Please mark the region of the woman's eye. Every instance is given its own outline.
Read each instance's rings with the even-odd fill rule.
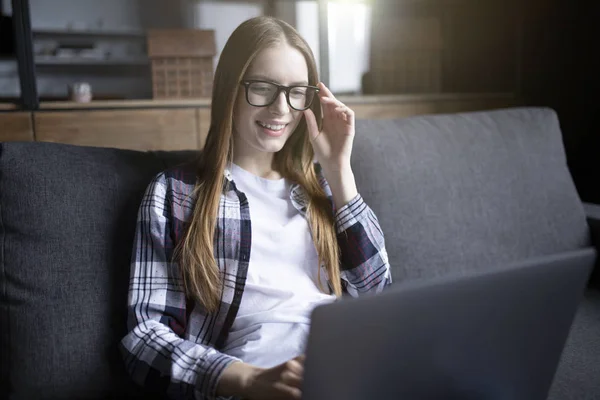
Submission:
[[[295,97],[301,97],[305,96],[306,93],[304,89],[295,89],[291,91],[290,94]]]
[[[273,90],[273,88],[271,86],[267,85],[261,85],[255,84],[250,87],[250,88],[253,93],[258,94],[267,94],[272,92]]]

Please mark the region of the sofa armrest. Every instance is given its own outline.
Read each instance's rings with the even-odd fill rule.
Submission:
[[[583,203],[585,213],[590,231],[591,238],[593,246],[597,249],[600,255],[600,204]],[[592,286],[600,288],[600,257],[598,257],[595,267],[590,280],[590,286]]]

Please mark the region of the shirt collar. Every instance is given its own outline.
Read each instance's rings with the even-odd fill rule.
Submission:
[[[233,179],[230,166],[229,165],[225,167],[224,174],[225,179],[231,182]]]
[[[304,213],[306,211],[308,203],[308,198],[306,192],[299,184],[295,183],[291,185],[290,192],[290,199],[295,208]],[[235,185],[231,171],[231,167],[228,165],[224,170],[224,177],[226,181],[224,191],[227,191],[228,189],[232,189],[237,192],[239,192]]]

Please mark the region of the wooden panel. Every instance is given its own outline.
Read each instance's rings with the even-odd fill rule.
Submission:
[[[385,32],[384,38],[388,39],[380,44],[382,50],[413,49],[423,49],[439,50],[442,46],[442,40],[441,23],[437,16],[419,17],[399,17],[395,17],[387,18],[382,21],[378,22],[378,26]]]
[[[441,60],[443,48],[440,19],[436,17],[393,17],[387,16],[379,21],[373,33],[370,70],[367,76],[365,91],[369,93],[435,93],[441,91]]]
[[[198,149],[198,143],[196,111],[192,109],[153,109],[149,110],[119,110],[39,112],[35,114],[36,140],[89,146],[110,147],[138,150],[167,150]]]
[[[444,7],[444,25],[443,84],[443,91],[456,92],[488,91],[492,92],[518,90],[517,79],[521,62],[520,57],[527,52],[520,50],[521,32],[521,18],[518,10],[530,1],[519,3],[510,0],[505,2],[473,2]],[[548,43],[552,43],[552,39],[546,38]],[[566,44],[571,41],[564,39]]]
[[[198,138],[198,143],[199,149],[203,149],[210,126],[211,111],[210,108],[200,108],[196,110],[197,114]]]
[[[515,101],[517,95],[510,93],[428,93],[424,94],[390,94],[368,95],[352,96],[354,95],[340,95],[335,97],[346,105],[355,104],[378,104],[401,103],[411,103],[434,102],[444,101],[445,102],[463,101],[463,100],[480,102],[489,100],[500,101]]]
[[[0,142],[17,141],[33,141],[34,138],[31,120],[31,112],[7,112],[5,113],[0,113]]]
[[[192,107],[199,107],[210,106],[211,102],[211,98],[199,98],[197,99],[168,99],[120,100],[93,100],[87,103],[68,101],[51,101],[41,102],[40,107],[43,110],[76,109],[103,109],[126,108],[166,108],[171,107],[175,108]]]
[[[123,109],[104,110],[100,109],[92,110],[79,109],[73,110],[42,111],[35,113],[36,140],[82,145],[143,150],[164,150],[197,149],[203,148],[210,126],[210,107],[186,108],[163,108],[131,109],[126,101]],[[473,94],[469,95],[453,94],[428,94],[422,95],[341,96],[338,98],[355,111],[357,118],[401,118],[416,115],[460,112],[493,109],[520,105],[519,101],[511,94]],[[5,113],[0,116],[21,114],[28,115],[27,113]],[[9,126],[0,119],[0,126]],[[29,125],[29,137],[31,141],[31,129]]]
[[[396,103],[378,104],[353,104],[349,106],[354,110],[357,119],[390,119],[401,118],[418,115],[445,113],[453,113],[474,111],[487,110],[517,106],[520,105],[516,99],[497,99],[491,98],[489,99],[467,99],[457,100],[421,101]]]

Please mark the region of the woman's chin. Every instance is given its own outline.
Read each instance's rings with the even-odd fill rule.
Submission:
[[[259,141],[260,145],[263,149],[263,151],[268,152],[275,153],[281,150],[284,146],[289,136],[285,135],[276,137],[261,135]]]
[[[263,148],[263,152],[268,153],[276,153],[283,149],[285,142],[281,142],[283,143],[264,143],[262,147]]]

